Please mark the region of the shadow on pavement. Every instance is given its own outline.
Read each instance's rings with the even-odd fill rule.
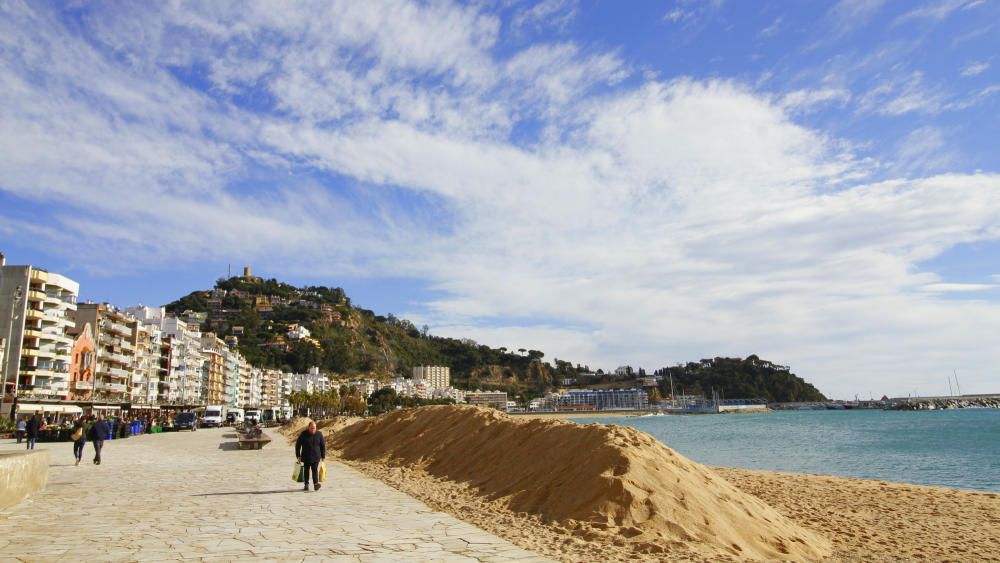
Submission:
[[[219,444],[218,449],[226,451],[239,451],[239,442],[223,442]]]
[[[247,491],[231,492],[209,493],[198,494],[190,495],[195,497],[212,496],[246,495],[278,494],[300,492],[303,490],[299,488],[295,488],[293,489],[289,489],[265,491]]]

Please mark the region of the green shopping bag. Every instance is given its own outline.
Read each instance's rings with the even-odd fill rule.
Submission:
[[[300,462],[296,462],[295,467],[292,478],[295,482],[302,483],[304,480],[304,464]]]

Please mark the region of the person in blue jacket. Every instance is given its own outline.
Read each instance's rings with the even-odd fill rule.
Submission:
[[[99,415],[97,421],[91,428],[89,437],[94,446],[95,452],[94,465],[101,465],[101,455],[104,442],[110,435],[110,429],[103,415]]]

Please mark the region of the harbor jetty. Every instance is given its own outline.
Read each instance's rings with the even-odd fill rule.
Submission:
[[[968,395],[928,397],[908,397],[890,398],[886,403],[886,410],[932,410],[966,408],[1000,408],[1000,394],[984,394],[982,395]]]

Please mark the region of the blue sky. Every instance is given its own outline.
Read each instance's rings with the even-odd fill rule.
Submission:
[[[609,369],[625,363],[650,369],[716,355],[758,355],[786,365],[834,397],[944,392],[955,368],[967,392],[1000,391],[1000,241],[1000,71],[1000,3],[990,0],[755,2],[684,0],[661,2],[506,1],[461,3],[399,2],[230,2],[153,4],[0,2],[0,246],[12,263],[31,263],[80,280],[82,297],[125,305],[163,303],[249,263],[257,274],[297,283],[343,286],[358,305],[428,324],[435,334],[471,337],[494,346],[538,348],[555,357]]]

